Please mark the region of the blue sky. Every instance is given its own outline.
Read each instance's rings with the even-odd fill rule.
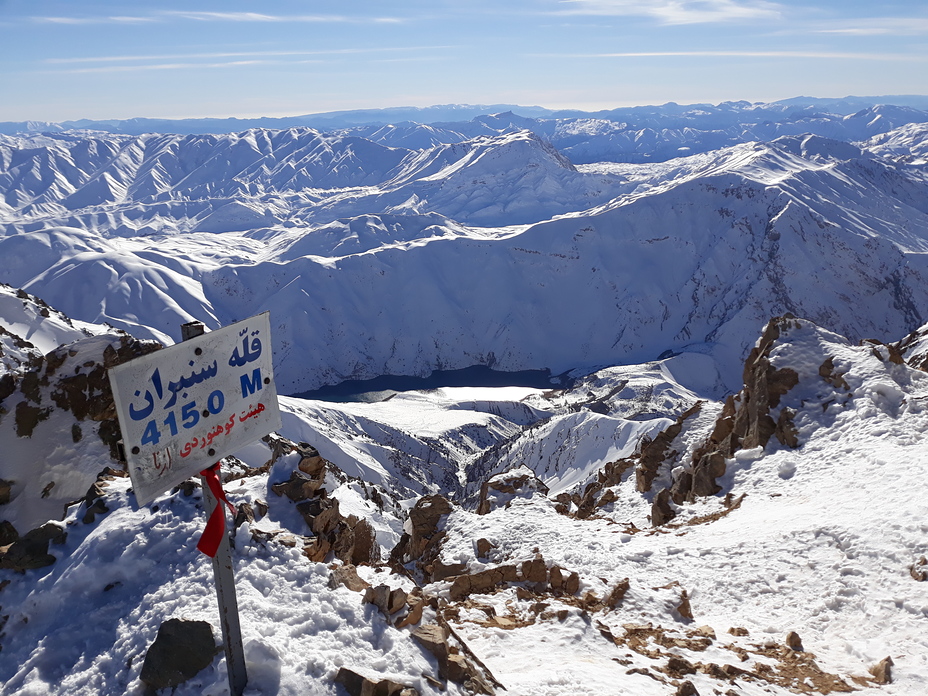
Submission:
[[[718,102],[726,100],[770,101],[799,95],[824,97],[928,93],[928,2],[713,0],[550,0],[272,1],[113,2],[105,0],[0,0],[0,120],[60,120],[80,118],[282,116],[346,109],[462,103],[489,104],[503,103],[592,110],[639,104]]]

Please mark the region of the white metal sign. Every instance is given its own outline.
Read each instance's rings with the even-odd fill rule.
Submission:
[[[273,373],[269,313],[265,313],[111,368],[109,372],[133,487],[139,505],[147,504],[158,495],[260,437],[280,428],[281,422]]]

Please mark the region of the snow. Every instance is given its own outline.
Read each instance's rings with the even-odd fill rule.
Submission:
[[[684,676],[703,694],[828,693],[804,658],[867,695],[915,696],[928,678],[928,604],[915,566],[926,550],[928,376],[925,372],[928,236],[924,128],[913,111],[880,106],[846,117],[770,119],[773,106],[730,105],[628,110],[629,122],[601,119],[534,120],[503,112],[465,124],[348,128],[333,134],[302,128],[204,136],[67,133],[0,137],[0,281],[0,377],[15,386],[0,410],[0,476],[12,489],[0,515],[22,534],[48,521],[68,532],[65,542],[49,546],[54,564],[22,573],[0,568],[0,694],[141,694],[140,665],[162,621],[179,616],[220,625],[209,561],[194,548],[205,519],[200,490],[174,489],[139,509],[127,477],[96,478],[113,461],[97,422],[60,407],[59,379],[89,375],[126,334],[172,343],[185,321],[201,320],[211,329],[270,308],[278,389],[289,394],[338,381],[485,365],[501,371],[548,368],[576,379],[570,388],[462,387],[387,393],[371,403],[336,403],[281,396],[282,438],[314,447],[328,463],[323,486],[342,514],[369,521],[384,560],[410,529],[408,513],[420,496],[440,492],[455,503],[439,526],[438,559],[474,572],[540,558],[580,577],[576,595],[543,592],[523,581],[453,602],[450,578],[435,581],[411,560],[402,574],[385,565],[357,569],[363,580],[435,596],[422,623],[444,620],[513,696],[625,693],[664,696],[678,687],[666,670],[669,658],[750,670],[754,677],[717,678],[709,667]],[[222,464],[228,498],[259,512],[234,532],[233,558],[251,695],[343,693],[332,681],[340,666],[436,695],[437,660],[357,592],[329,585],[337,560],[315,564],[302,553],[312,532],[294,502],[272,489],[297,471],[302,455],[256,441]],[[671,505],[676,518],[654,528],[651,507],[712,433],[726,397],[740,389],[743,361],[771,315],[793,312],[770,351],[771,366],[799,376],[769,415],[791,417],[799,443],[738,450],[726,461],[719,494]],[[635,468],[642,445],[685,415],[649,490],[639,491]],[[534,475],[548,488],[496,496],[487,515],[474,512],[482,483]],[[221,655],[175,694],[225,694],[225,658]],[[18,432],[20,404],[50,410],[27,437]],[[895,663],[891,685],[866,681],[868,669],[889,655]],[[604,502],[582,519],[575,502],[597,486]],[[97,480],[108,511],[90,517],[85,497]],[[626,577],[629,591],[614,608],[601,602]],[[635,163],[584,158],[596,153],[637,153]],[[787,632],[798,631],[806,653],[783,648]],[[680,609],[685,590],[694,618]],[[466,693],[450,681],[444,694]]]

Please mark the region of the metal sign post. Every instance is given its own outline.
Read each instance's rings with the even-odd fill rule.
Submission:
[[[239,615],[230,548],[229,534],[224,531],[216,553],[211,559],[216,587],[222,637],[227,663],[228,680],[231,696],[241,696],[247,684],[247,677]],[[217,505],[225,516],[223,504],[213,495],[205,475],[199,475],[205,508],[209,517]],[[206,333],[203,322],[191,322],[181,326],[182,340],[186,341]]]
[[[200,471],[204,501],[211,518],[217,514],[218,548],[202,546],[206,533],[199,548],[212,557],[231,695],[242,696],[247,679],[228,534],[225,530],[223,502],[215,497],[224,497],[216,470],[209,471],[222,458],[281,426],[271,355],[269,313],[265,313],[206,334],[202,322],[193,322],[182,326],[182,343],[110,368],[109,375],[126,451],[126,458],[137,502],[141,506]]]

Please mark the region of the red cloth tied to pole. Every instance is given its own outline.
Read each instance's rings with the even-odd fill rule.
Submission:
[[[218,550],[222,537],[225,532],[225,517],[222,505],[224,503],[229,509],[234,519],[237,510],[227,499],[222,487],[219,477],[219,462],[199,473],[204,478],[217,502],[208,519],[207,524],[197,546],[198,550],[211,558],[215,556]]]

